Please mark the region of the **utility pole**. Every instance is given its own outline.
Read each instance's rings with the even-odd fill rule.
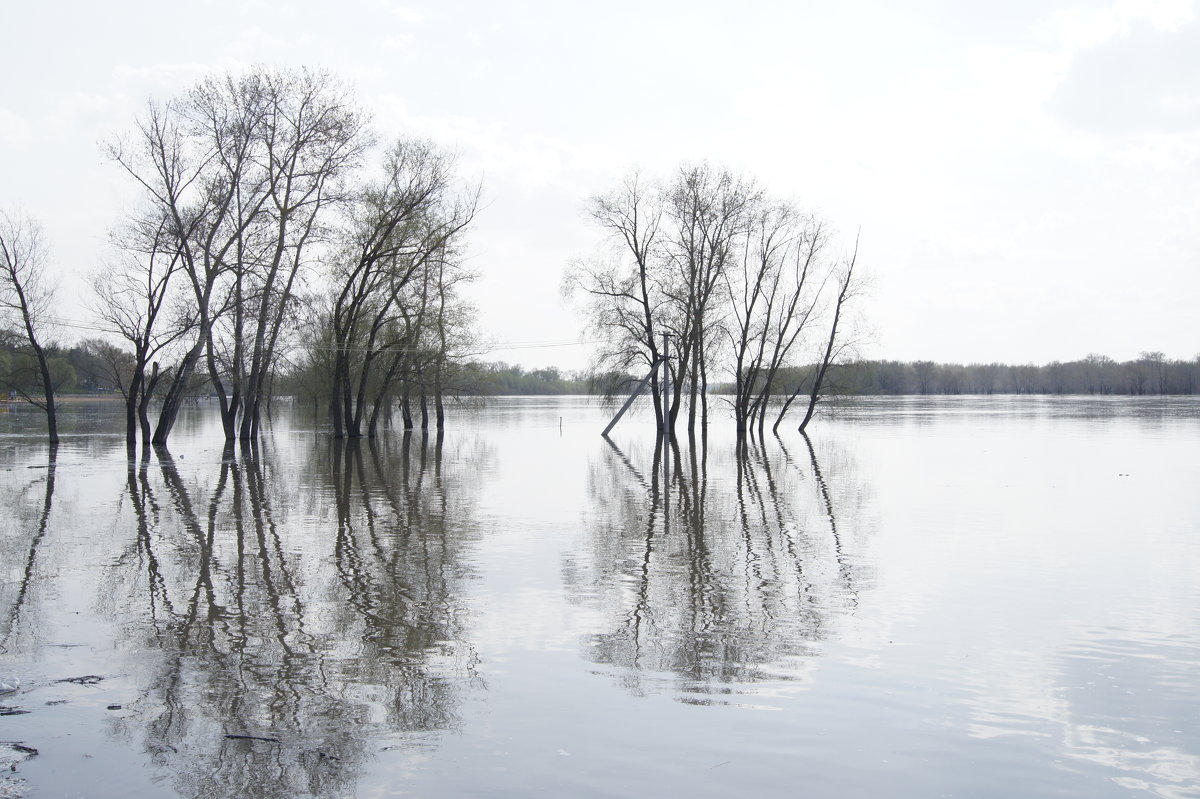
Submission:
[[[661,405],[659,409],[663,423],[663,429],[659,432],[669,440],[671,435],[670,412],[670,371],[668,350],[669,334],[663,333],[663,353],[654,361],[649,372],[635,388],[617,413],[602,432],[602,436],[606,437],[616,425],[638,397],[659,377],[659,370],[662,369],[661,400]]]
[[[650,384],[652,380],[656,379],[659,367],[664,363],[661,358],[655,361],[650,371],[634,390],[621,408],[602,432],[602,436],[607,437],[609,433],[626,413],[638,396],[640,396]]]

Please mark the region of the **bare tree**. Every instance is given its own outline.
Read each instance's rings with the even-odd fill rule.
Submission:
[[[173,279],[180,269],[181,257],[173,236],[169,217],[151,217],[133,220],[113,236],[120,256],[93,277],[94,312],[130,344],[132,351],[127,370],[116,358],[118,353],[106,353],[111,375],[121,391],[126,407],[126,441],[133,446],[140,428],[144,446],[149,446],[152,434],[149,418],[149,404],[163,375],[159,369],[158,358],[192,330],[196,321],[188,303],[180,297],[180,282]]]
[[[141,216],[166,220],[161,255],[177,260],[179,275],[191,288],[195,324],[193,341],[173,370],[152,440],[164,445],[202,357],[219,400],[226,439],[254,437],[285,319],[289,318],[307,247],[319,236],[321,210],[334,198],[333,181],[356,162],[365,144],[363,116],[350,101],[348,91],[325,72],[255,69],[242,74],[207,78],[185,95],[164,103],[151,103],[131,139],[111,145],[108,152],[142,187],[146,207]]]
[[[586,294],[591,330],[606,340],[595,366],[598,373],[629,373],[670,360],[672,379],[669,407],[664,410],[656,381],[654,403],[660,429],[673,429],[684,403],[688,404],[688,433],[708,425],[708,382],[713,368],[728,367],[735,379],[734,418],[741,435],[756,421],[760,437],[782,372],[819,316],[816,310],[835,266],[824,256],[830,236],[824,221],[768,196],[753,179],[702,163],[682,166],[666,189],[652,189],[635,172],[609,194],[591,199],[589,211],[619,252],[615,258],[576,262],[566,275],[565,288]]]
[[[267,177],[268,201],[247,240],[233,273],[236,299],[232,305],[235,356],[229,364],[241,387],[243,412],[238,437],[244,440],[257,436],[266,385],[285,323],[292,316],[294,294],[310,245],[323,234],[318,223],[326,207],[341,198],[335,182],[357,164],[368,141],[364,133],[364,115],[353,106],[346,89],[325,72],[266,72],[262,77],[263,123],[258,157]],[[256,257],[247,257],[250,247],[257,247]]]
[[[267,197],[264,191],[241,186],[243,172],[249,168],[249,132],[254,123],[252,109],[243,109],[239,119],[226,120],[216,149],[196,136],[188,118],[189,106],[185,101],[175,100],[162,104],[151,102],[132,139],[111,144],[108,152],[143,189],[148,210],[145,216],[160,216],[166,220],[164,247],[168,258],[178,257],[180,271],[193,292],[196,323],[194,339],[171,372],[171,382],[162,403],[152,440],[155,445],[165,446],[208,341],[219,309],[214,306],[220,277],[229,269],[227,260],[253,216],[247,212],[246,201],[249,196],[260,207]]]
[[[373,432],[373,422],[405,365],[412,370],[420,344],[414,340],[414,330],[423,330],[427,311],[430,269],[436,269],[446,249],[475,217],[480,189],[455,189],[453,159],[428,141],[401,138],[390,149],[386,158],[383,181],[364,187],[347,211],[347,228],[332,261],[331,341],[334,351],[330,410],[336,437],[358,437]]]
[[[43,410],[46,416],[48,438],[51,446],[59,442],[54,393],[54,381],[43,340],[55,289],[47,274],[47,257],[40,225],[30,217],[0,210],[0,312],[21,331],[34,357],[42,391],[41,397],[30,393],[24,381],[11,381],[9,388],[31,404]]]
[[[609,193],[592,197],[587,212],[603,230],[617,253],[613,259],[594,262],[576,261],[567,273],[564,283],[565,293],[581,292],[586,295],[590,329],[607,342],[594,366],[597,372],[638,372],[655,367],[666,353],[661,352],[659,335],[666,299],[660,254],[663,211],[660,193],[634,170]],[[659,430],[669,427],[669,421],[663,417],[659,382],[652,381],[655,412]]]
[[[671,422],[676,418],[686,383],[688,399],[688,431],[695,431],[698,410],[702,427],[707,425],[707,374],[710,358],[709,348],[716,337],[722,309],[713,309],[712,301],[733,258],[739,242],[746,233],[751,211],[762,200],[762,193],[751,179],[703,164],[681,167],[668,192],[667,212],[672,224],[665,253],[673,268],[673,276],[668,295],[677,308],[675,383],[672,401]]]
[[[734,415],[738,436],[744,435],[756,419],[760,437],[778,373],[812,319],[824,280],[814,276],[827,239],[824,223],[815,217],[801,215],[790,203],[762,206],[754,212],[739,267],[726,269],[724,277],[732,324],[728,328],[734,378]]]
[[[837,278],[837,293],[833,306],[829,332],[822,356],[815,366],[809,389],[808,401],[805,414],[798,428],[802,434],[811,420],[821,396],[821,392],[830,367],[835,362],[848,346],[842,327],[843,316],[847,303],[859,293],[862,281],[856,277],[855,270],[858,251],[858,238],[856,238],[852,255],[844,261]],[[792,403],[801,392],[804,384],[800,384],[784,404],[772,429],[777,430]]]

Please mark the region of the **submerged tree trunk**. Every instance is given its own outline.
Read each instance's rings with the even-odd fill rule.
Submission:
[[[54,387],[47,358],[43,348],[31,340],[38,361],[45,398],[44,410],[46,415],[48,439],[52,446],[57,445],[59,441],[54,394]]]
[[[160,378],[158,363],[154,362],[151,368],[151,373],[148,379],[143,379],[137,407],[138,424],[140,428],[144,448],[149,448],[151,441],[151,425],[149,419],[149,404]]]
[[[401,405],[401,409],[404,431],[412,431],[414,424],[411,402],[411,389],[406,385],[402,396]]]
[[[157,422],[152,439],[154,446],[165,447],[186,395],[196,365],[203,350],[205,336],[201,335],[198,341],[186,354],[174,372],[172,382],[160,408]]]

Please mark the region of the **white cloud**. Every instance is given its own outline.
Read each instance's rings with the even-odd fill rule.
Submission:
[[[384,36],[384,47],[390,50],[407,50],[415,43],[416,37],[410,33],[389,33]]]
[[[1107,133],[1126,133],[1152,131],[1200,132],[1200,22],[1194,21],[1166,32],[1142,21],[1121,34],[1077,55],[1054,96],[1052,108],[1065,119],[1080,128]]]
[[[74,92],[61,98],[58,102],[54,111],[48,120],[51,126],[57,128],[72,128],[89,120],[109,116],[114,109],[125,104],[125,97],[119,94],[103,94],[79,92]]]
[[[312,55],[318,40],[313,33],[303,32],[290,37],[281,35],[273,29],[256,26],[251,26],[241,30],[228,47],[232,52],[245,54],[246,60],[255,63],[285,58],[293,58],[300,53]]]
[[[1039,28],[1039,32],[1054,39],[1068,52],[1090,49],[1127,33],[1138,23],[1148,24],[1160,32],[1175,31],[1198,18],[1195,0],[1120,0],[1112,6],[1088,9],[1072,8],[1055,10]]]
[[[27,120],[19,115],[5,108],[0,107],[0,146],[15,149],[22,149],[29,145],[33,139],[31,126]]]
[[[425,16],[423,14],[409,6],[398,3],[393,0],[378,0],[377,5],[385,11],[401,21],[408,24],[419,24],[425,21]]]
[[[370,105],[376,109],[376,121],[386,137],[398,132],[430,138],[461,154],[465,171],[485,174],[489,183],[498,178],[523,189],[543,189],[554,186],[574,186],[574,177],[579,174],[615,174],[628,166],[604,147],[585,142],[574,142],[528,130],[515,130],[503,123],[485,121],[461,115],[431,116],[413,114],[406,99],[395,95],[384,95],[375,99]]]
[[[162,63],[134,65],[127,63],[119,63],[112,68],[113,78],[120,83],[148,85],[164,89],[173,89],[192,84],[204,76],[218,69],[234,69],[245,65],[238,62],[226,60],[219,62],[202,63],[198,62]]]

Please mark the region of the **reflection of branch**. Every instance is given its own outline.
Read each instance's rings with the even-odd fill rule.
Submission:
[[[301,689],[291,676],[298,671],[296,663],[311,653],[311,640],[304,627],[304,608],[289,570],[269,501],[263,486],[262,465],[257,452],[257,446],[253,444],[243,451],[243,468],[235,473],[235,480],[239,477],[245,480],[248,505],[254,527],[254,537],[260,562],[261,580],[274,621],[275,639],[280,651],[272,685],[275,715],[282,715],[284,707],[290,708],[291,726],[300,726],[299,712],[302,701]],[[250,615],[241,603],[245,590],[239,566],[239,615],[243,620]],[[240,503],[235,497],[234,503],[238,521],[239,551],[243,551]],[[289,639],[294,635],[304,646],[304,652],[297,652]],[[284,600],[288,598],[292,607],[284,609]],[[276,565],[272,570],[272,554]],[[241,483],[237,479],[235,489]]]
[[[591,639],[592,656],[598,661],[629,669],[625,685],[640,693],[641,671],[666,672],[681,680],[685,693],[721,694],[739,691],[735,685],[790,671],[814,652],[813,643],[828,636],[834,607],[853,607],[851,576],[839,546],[828,545],[822,522],[815,533],[804,531],[809,508],[799,506],[805,471],[782,467],[777,453],[749,435],[721,461],[728,477],[710,484],[703,441],[691,438],[689,453],[681,453],[682,442],[657,445],[652,468],[612,447],[617,457],[601,458],[605,478],[593,482],[596,556],[594,566],[599,596],[611,601],[612,627]],[[832,506],[832,493],[818,485],[805,486],[808,507]],[[664,469],[663,458],[672,460],[672,470]],[[572,567],[570,575],[587,573]]]
[[[268,598],[276,616],[280,647],[289,655],[294,655],[286,639],[288,614],[283,607],[283,597],[291,597],[290,613],[297,625],[297,632],[301,638],[308,639],[303,627],[304,611],[295,582],[288,568],[278,529],[264,485],[262,463],[257,453],[257,443],[253,441],[243,458],[243,472],[246,483],[249,505],[253,518],[256,541],[258,545],[264,585],[268,593]],[[282,590],[276,586],[271,570],[271,559],[272,553],[277,564],[276,570]]]
[[[52,507],[55,481],[57,446],[51,445],[48,452],[48,460],[43,505],[35,532],[31,542],[17,595],[10,610],[3,639],[0,639],[0,652],[6,651],[6,645],[16,628],[30,586],[32,582],[37,555],[48,526],[48,522]]]
[[[153,545],[149,510],[153,509],[157,518],[157,508],[148,479],[148,462],[144,460],[138,465],[133,460],[129,462],[127,473],[127,486],[130,503],[133,509],[136,522],[136,550],[145,559],[149,594],[151,619],[157,622],[159,618],[158,608],[161,605],[168,620],[174,619],[174,611]]]
[[[455,580],[465,570],[456,562],[457,524],[471,508],[460,505],[461,485],[443,473],[442,445],[430,439],[425,456],[403,449],[338,445],[314,448],[311,471],[299,480],[271,469],[271,458],[252,447],[228,452],[202,494],[194,475],[160,452],[161,479],[145,464],[130,463],[126,477],[135,543],[113,568],[132,589],[130,629],[139,663],[157,656],[156,674],[120,725],[142,724],[146,754],[173,780],[180,796],[235,796],[257,799],[354,795],[353,781],[380,726],[390,733],[429,733],[455,726],[459,677],[476,678],[476,654],[462,638]],[[287,533],[302,504],[332,495],[337,501],[337,521],[328,523],[329,543],[338,571],[328,580],[320,570],[325,550],[306,535],[295,550]],[[154,489],[166,500],[159,509]]]
[[[645,478],[620,448],[616,444],[611,438],[604,436],[603,438],[620,460],[633,475],[640,485],[649,491],[650,486]],[[658,468],[658,461],[656,456],[655,461],[655,471],[657,474]]]
[[[855,607],[859,596],[853,586],[853,581],[849,565],[845,561],[832,498],[826,481],[822,473],[815,453],[815,449],[807,433],[801,433],[809,452],[811,464],[815,481],[819,488],[823,499],[834,545],[835,553],[839,568],[839,573]]]
[[[639,568],[639,579],[636,604],[627,618],[627,625],[631,627],[633,649],[631,666],[639,669],[641,658],[641,639],[644,625],[652,624],[653,615],[650,598],[652,557],[654,549],[654,536],[660,509],[660,502],[664,493],[660,488],[662,448],[662,437],[657,437],[654,451],[651,484],[647,487],[651,503],[645,526],[643,551]],[[632,464],[626,461],[635,474],[637,473]]]
[[[747,437],[738,442],[736,493],[746,568],[744,573],[747,581],[754,575],[757,585],[767,584],[761,573],[761,558],[755,552],[753,533],[754,525],[751,524],[750,510],[756,510],[763,537],[768,545],[771,539],[766,510],[766,505],[753,467],[754,459],[747,443]],[[747,611],[752,597],[758,594],[753,585],[748,585],[746,593]],[[760,604],[765,615],[770,616],[765,601]],[[758,454],[758,449],[755,445],[753,454]],[[751,501],[755,507],[750,507]]]
[[[213,553],[213,540],[217,507],[227,481],[229,465],[228,460],[223,461],[217,487],[209,511],[209,523],[207,533],[203,528],[193,506],[191,498],[182,480],[172,457],[166,449],[159,447],[156,452],[164,482],[173,498],[176,510],[181,517],[185,528],[194,538],[198,548],[199,560],[196,570],[196,584],[184,620],[183,628],[184,640],[188,640],[189,632],[199,617],[201,597],[206,598],[210,609],[209,619],[215,621],[217,605],[212,573],[216,568]]]

